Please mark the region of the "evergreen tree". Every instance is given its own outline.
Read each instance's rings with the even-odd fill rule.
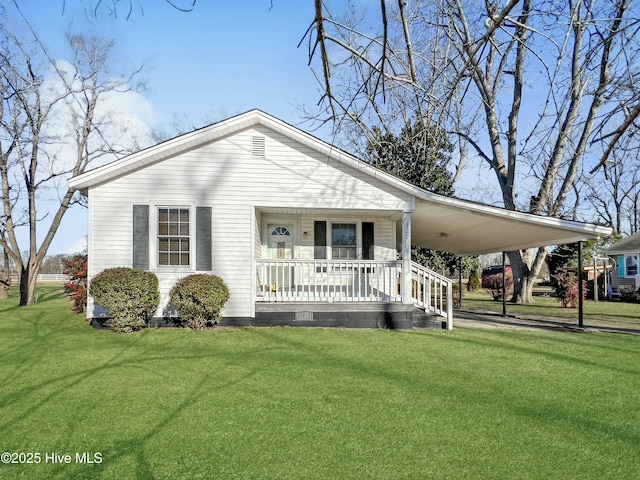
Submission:
[[[449,196],[453,196],[453,175],[447,168],[451,159],[451,154],[453,147],[445,132],[435,128],[425,126],[423,122],[419,120],[411,124],[405,125],[397,136],[391,132],[383,133],[379,128],[374,128],[373,139],[368,142],[366,151],[371,164],[428,191]]]

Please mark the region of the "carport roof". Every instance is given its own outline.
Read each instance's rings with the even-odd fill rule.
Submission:
[[[578,242],[612,234],[610,228],[596,225],[528,214],[432,194],[424,192],[416,197],[415,210],[412,215],[412,241],[414,245],[450,252],[459,255],[474,255]]]

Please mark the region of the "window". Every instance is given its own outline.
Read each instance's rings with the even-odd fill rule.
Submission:
[[[625,259],[625,268],[626,276],[634,276],[638,274],[638,256],[634,255],[632,256],[626,256]]]
[[[357,238],[356,233],[356,224],[344,223],[334,223],[332,226],[332,259],[356,259],[356,242]]]
[[[288,228],[284,226],[277,226],[272,229],[271,234],[272,235],[279,235],[290,236],[290,232]]]
[[[190,262],[190,229],[189,208],[158,208],[158,264],[162,266],[189,266]]]

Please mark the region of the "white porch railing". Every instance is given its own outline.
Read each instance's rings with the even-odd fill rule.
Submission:
[[[257,260],[258,301],[299,302],[402,302],[402,261],[375,261],[361,260],[347,261],[325,260]],[[411,273],[411,296],[414,304],[428,312],[447,318],[447,328],[452,329],[453,309],[453,292],[451,280],[428,269],[412,262]]]
[[[412,297],[415,304],[424,310],[447,318],[447,329],[451,330],[453,327],[452,323],[453,317],[453,281],[422,266],[412,261],[411,267],[412,271]]]
[[[348,261],[326,260],[257,260],[258,290],[258,300],[267,301],[298,302],[348,302],[379,301],[394,302],[402,300],[399,281],[401,270],[401,261]]]

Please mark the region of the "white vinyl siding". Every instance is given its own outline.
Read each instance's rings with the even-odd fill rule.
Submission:
[[[395,222],[378,214],[383,210],[388,217],[393,212],[401,212],[412,207],[412,196],[357,170],[326,158],[311,149],[265,127],[244,130],[212,143],[151,165],[90,189],[90,277],[106,268],[132,265],[132,204],[147,204],[152,206],[207,205],[212,206],[212,272],[222,277],[229,287],[231,295],[224,312],[225,316],[248,317],[254,300],[252,281],[253,257],[261,257],[260,240],[253,249],[252,243],[262,235],[260,214],[252,215],[253,208],[339,209],[343,212],[354,210],[370,214],[357,216],[362,221],[375,221],[375,260],[395,259]],[[195,272],[193,258],[189,268],[156,267],[155,253],[150,268],[159,276],[162,300],[158,311],[160,316],[168,300],[168,291],[179,278]],[[301,216],[300,231],[307,231],[307,238],[300,237],[299,258],[313,258],[313,216]],[[265,136],[265,158],[251,157],[251,136]]]

